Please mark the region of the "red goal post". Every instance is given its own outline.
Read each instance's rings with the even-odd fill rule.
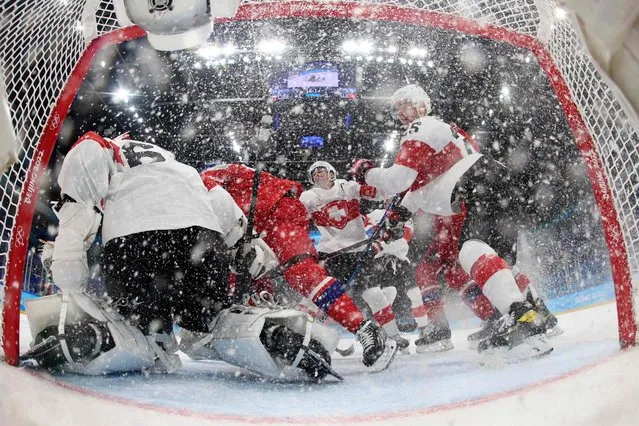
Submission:
[[[617,302],[620,346],[624,348],[636,344],[637,296],[631,277],[639,271],[639,180],[636,169],[639,162],[639,125],[631,112],[624,108],[624,100],[599,70],[569,20],[557,15],[554,0],[507,0],[489,3],[481,0],[399,1],[328,2],[284,1],[273,2],[244,1],[234,19],[243,20],[290,18],[330,18],[387,21],[426,26],[480,36],[512,44],[532,52],[547,75],[566,116],[585,165],[602,216],[606,241],[608,245]],[[42,177],[70,106],[95,55],[104,47],[143,36],[144,32],[135,27],[119,28],[110,0],[71,0],[43,2],[39,0],[10,0],[0,3],[0,39],[3,47],[0,53],[0,74],[5,76],[6,92],[14,129],[21,143],[18,162],[0,178],[0,279],[4,285],[4,306],[2,322],[2,345],[7,363],[17,366],[19,351],[19,321],[21,288],[29,233]]]

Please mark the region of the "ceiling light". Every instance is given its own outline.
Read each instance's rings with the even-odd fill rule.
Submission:
[[[264,53],[274,55],[281,55],[287,48],[286,42],[279,40],[263,40],[258,43],[257,49]]]

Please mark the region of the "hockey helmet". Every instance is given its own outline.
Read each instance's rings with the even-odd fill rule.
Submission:
[[[319,168],[325,168],[329,174],[329,178],[331,182],[335,181],[336,177],[337,177],[337,173],[334,167],[329,163],[325,161],[317,161],[311,165],[308,170],[308,174],[309,180],[312,184],[315,184],[313,177],[314,172]]]
[[[391,97],[391,106],[395,109],[401,102],[409,101],[416,105],[420,103],[423,103],[426,110],[426,115],[430,114],[431,110],[431,100],[427,93],[420,86],[413,84],[409,84],[395,91]]]

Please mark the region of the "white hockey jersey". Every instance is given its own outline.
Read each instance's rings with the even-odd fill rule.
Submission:
[[[412,121],[401,140],[401,147],[395,158],[393,166],[387,169],[375,168],[367,173],[366,182],[387,192],[397,193],[409,190],[401,203],[414,212],[423,211],[440,215],[451,215],[458,212],[456,207],[451,204],[452,193],[459,179],[481,156],[476,145],[457,128],[446,123],[435,117],[425,116]]]
[[[362,197],[374,199],[383,199],[385,195],[371,187],[342,179],[336,179],[331,189],[324,189],[315,187],[303,192],[300,199],[307,209],[315,225],[320,233],[320,241],[317,247],[317,252],[332,253],[361,241],[367,239],[364,223],[360,213],[360,201]],[[355,252],[363,250],[364,246],[352,250]]]
[[[195,169],[177,161],[172,153],[150,143],[118,138],[113,141],[90,131],[76,142],[65,158],[58,179],[62,192],[78,202],[96,206],[103,212],[102,235],[105,242],[114,238],[145,231],[178,229],[195,226],[206,228],[227,235],[231,230],[225,228],[236,224],[242,214],[227,193],[218,189],[210,194]],[[215,202],[219,196],[230,198],[232,209],[228,202]]]

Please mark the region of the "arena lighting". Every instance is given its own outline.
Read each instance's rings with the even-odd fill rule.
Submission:
[[[234,54],[237,50],[237,47],[232,44],[228,44],[223,47],[222,46],[222,51],[225,56],[230,56]]]
[[[221,55],[222,54],[222,50],[219,46],[213,45],[207,45],[202,47],[197,50],[198,55],[199,55],[205,58],[213,58]]]
[[[128,103],[130,98],[132,94],[128,89],[124,88],[119,88],[113,93],[112,94],[112,101],[115,103]]]
[[[374,49],[374,45],[372,41],[368,40],[361,39],[359,40],[347,40],[343,42],[342,46],[342,50],[346,53],[358,53],[363,55],[372,52]]]
[[[268,54],[277,56],[282,54],[287,48],[287,43],[281,40],[263,40],[259,42],[257,47],[259,51]]]
[[[507,102],[510,101],[511,97],[511,91],[509,86],[505,85],[501,87],[499,99],[503,102]]]
[[[390,137],[390,138],[386,140],[384,144],[385,150],[389,152],[394,150],[395,148],[395,139],[392,137]]]
[[[427,55],[427,50],[423,48],[413,47],[409,50],[408,55],[410,56],[423,58],[424,57]]]

